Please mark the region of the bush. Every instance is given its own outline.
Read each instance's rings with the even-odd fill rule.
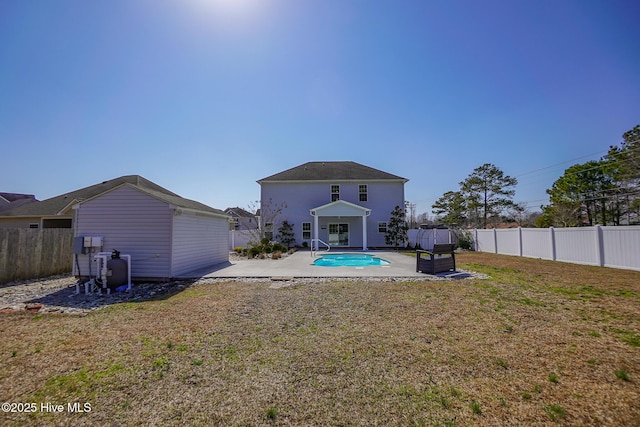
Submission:
[[[274,243],[272,246],[273,251],[285,252],[287,251],[287,247],[281,243]]]
[[[254,258],[262,253],[262,249],[261,246],[253,246],[249,248],[248,252],[249,258]]]
[[[271,258],[275,260],[280,259],[282,257],[282,253],[279,251],[274,251],[272,254]]]
[[[462,230],[460,230],[455,232],[458,241],[458,245],[461,249],[472,250],[473,244],[473,240],[472,235],[470,231]]]
[[[268,238],[263,238],[260,244],[253,244],[248,250],[249,259],[250,258],[260,257],[258,258],[263,259],[269,254],[272,254],[279,251],[278,257],[281,257],[283,253],[287,252],[286,246],[280,243],[275,242],[271,242]]]
[[[243,252],[244,250],[242,246],[237,246],[233,248],[234,252],[235,252],[239,254]]]

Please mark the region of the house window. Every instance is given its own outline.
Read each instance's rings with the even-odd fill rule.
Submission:
[[[264,237],[270,240],[274,239],[273,238],[273,223],[265,223],[264,232]]]
[[[387,231],[387,222],[378,222],[378,231],[381,233],[386,233]]]
[[[37,229],[39,228],[39,224],[37,223],[30,223],[29,226],[29,228],[33,229]]]
[[[368,189],[366,184],[364,185],[359,185],[359,200],[360,202],[364,202],[368,201]]]
[[[302,239],[305,240],[310,240],[311,238],[311,223],[307,222],[303,222],[305,223],[302,223]]]
[[[331,201],[333,202],[339,200],[340,200],[340,186],[338,185],[331,185]]]

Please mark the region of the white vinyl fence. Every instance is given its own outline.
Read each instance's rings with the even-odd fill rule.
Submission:
[[[432,249],[435,243],[454,243],[454,237],[449,229],[437,229],[411,229],[407,231],[409,243],[415,248],[418,243],[422,249]]]
[[[489,252],[574,263],[625,269],[640,270],[640,226],[596,226],[594,227],[564,228],[550,228],[546,229],[528,228],[473,230],[474,250],[482,252]]]
[[[410,244],[414,247],[419,243],[421,248],[426,249],[432,249],[435,243],[455,243],[455,236],[453,236],[449,229],[413,229],[408,231],[408,239]],[[253,239],[255,239],[255,231],[251,235],[251,232],[247,230],[231,230],[229,233],[229,250],[233,250],[236,246],[247,247],[248,242]]]
[[[229,230],[229,250],[232,251],[236,247],[240,246],[241,247],[246,248],[249,241],[255,240],[255,231],[251,231],[247,230]]]

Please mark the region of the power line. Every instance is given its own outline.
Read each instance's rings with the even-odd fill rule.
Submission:
[[[592,153],[576,158],[565,161],[548,166],[537,169],[530,171],[517,175],[513,176],[516,178],[520,177],[548,169],[578,160],[595,155],[595,154],[599,154],[609,151],[607,150],[603,150],[596,152]]]
[[[572,159],[541,168],[519,174],[514,176],[516,178],[524,176],[541,171],[549,169],[568,163],[598,154],[607,153],[611,150],[611,148],[607,150],[602,150],[588,154]],[[636,147],[617,152],[611,154],[614,156],[620,156],[632,152],[640,152],[640,147]],[[634,159],[638,159],[638,157],[633,157],[630,159],[622,159],[622,161]],[[639,140],[630,141],[630,143],[640,142],[640,138]]]

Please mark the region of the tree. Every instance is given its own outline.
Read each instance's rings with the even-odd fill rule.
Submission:
[[[441,217],[442,222],[448,225],[461,225],[466,224],[468,219],[466,214],[467,210],[467,205],[461,192],[457,191],[448,191],[432,205],[432,209],[433,213]]]
[[[396,251],[401,243],[404,247],[404,243],[407,239],[407,232],[408,228],[405,221],[405,211],[398,206],[397,205],[391,213],[391,217],[389,221],[385,235],[385,242],[389,245],[394,245]]]
[[[295,243],[295,236],[293,230],[293,225],[295,224],[291,224],[286,220],[284,220],[281,225],[278,229],[278,235],[277,237],[278,241],[287,246],[288,250],[291,246],[291,245]]]
[[[250,204],[247,211],[255,212],[255,217],[249,219],[250,244],[260,244],[261,240],[264,238],[271,240],[273,239],[273,231],[278,225],[281,214],[287,207],[286,203],[276,204],[271,198],[267,201],[256,201]]]
[[[473,214],[475,221],[482,219],[481,225],[486,228],[490,217],[500,215],[505,208],[513,206],[512,198],[516,194],[513,188],[517,183],[517,179],[504,174],[504,172],[492,164],[487,163],[475,169],[464,181],[460,183],[461,193],[467,202],[467,206]]]
[[[550,213],[555,213],[555,220],[560,220],[564,226],[582,225],[585,221],[589,226],[599,221],[602,225],[607,223],[608,212],[607,197],[610,191],[615,188],[609,166],[606,161],[590,161],[583,164],[577,164],[566,169],[563,175],[553,183],[552,188],[547,190],[550,197],[550,202],[553,207]],[[566,217],[561,220],[558,216],[564,212],[574,216],[573,221]]]
[[[636,125],[634,128],[624,133],[620,147],[616,146],[611,146],[607,155],[603,158],[607,163],[608,170],[615,182],[616,190],[611,192],[608,202],[612,205],[613,223],[619,225],[621,217],[626,217],[627,224],[631,224],[634,220],[637,222],[640,217],[640,194],[637,189],[640,187],[640,125]]]

